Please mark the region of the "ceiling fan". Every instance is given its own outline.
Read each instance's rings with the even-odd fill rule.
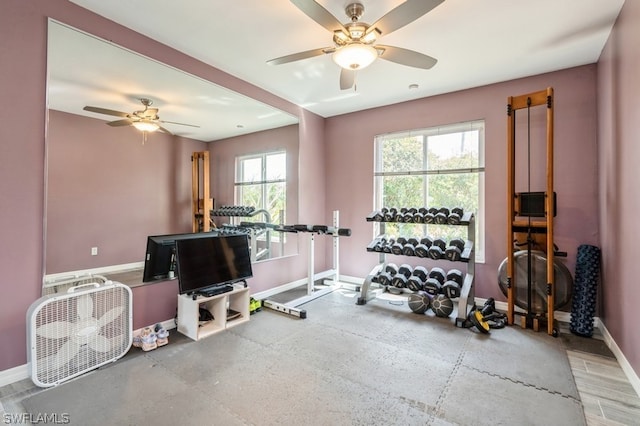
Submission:
[[[96,113],[110,115],[120,117],[124,119],[108,122],[105,124],[116,127],[125,126],[135,126],[139,131],[148,132],[160,131],[172,135],[170,131],[160,125],[165,123],[193,127],[201,127],[196,125],[160,120],[157,108],[149,108],[154,102],[147,98],[141,98],[140,101],[144,106],[144,110],[136,111],[129,113],[98,107],[90,106],[85,106],[83,110]]]
[[[405,26],[429,12],[445,0],[407,0],[386,14],[372,25],[359,21],[364,12],[364,6],[357,2],[349,4],[345,9],[346,15],[350,18],[350,22],[342,24],[329,12],[314,0],[290,0],[293,4],[309,17],[332,33],[334,46],[310,50],[277,58],[267,61],[268,64],[276,65],[283,64],[326,54],[332,54],[333,60],[341,67],[340,82],[340,88],[344,90],[353,87],[355,83],[355,72],[369,65],[378,57],[392,62],[417,68],[428,69],[432,68],[437,62],[435,58],[410,50],[392,46],[376,44],[377,39]]]

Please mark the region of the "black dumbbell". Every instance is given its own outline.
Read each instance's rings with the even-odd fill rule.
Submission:
[[[366,219],[368,221],[373,221],[380,222],[384,220],[384,214],[380,211],[374,211],[368,215]]]
[[[385,271],[378,274],[378,283],[383,286],[387,286],[391,285],[392,280],[394,276],[390,273]]]
[[[387,209],[384,213],[384,221],[388,222],[392,222],[396,219],[395,218],[397,211],[395,208],[389,208],[391,209]]]
[[[403,251],[403,245],[399,237],[391,247],[391,253],[395,255],[401,255]]]
[[[462,284],[463,280],[463,276],[461,270],[453,269],[448,271],[445,282],[442,287],[442,293],[448,297],[452,299],[460,297]]]
[[[424,223],[424,213],[420,211],[419,211],[413,214],[413,222],[416,223]]]
[[[435,260],[444,258],[446,246],[446,241],[441,238],[436,238],[433,242],[431,246],[428,250],[428,255],[431,259],[435,259]]]
[[[395,243],[396,242],[394,238],[389,238],[382,247],[382,252],[385,253],[392,253],[391,249],[392,247]]]
[[[392,286],[398,288],[405,288],[407,285],[408,278],[404,275],[399,273],[392,277],[391,284]]]
[[[433,241],[431,237],[429,236],[424,236],[420,241],[418,245],[415,246],[415,250],[414,251],[416,256],[423,258],[429,257],[428,256],[428,251],[431,246]]]
[[[438,267],[434,267],[429,273],[428,277],[424,284],[424,291],[432,295],[440,294],[442,286],[445,281],[445,273],[443,269]]]
[[[451,212],[448,217],[448,223],[452,225],[456,225],[460,224],[462,218],[464,213],[462,208],[458,207],[456,207],[451,210]]]
[[[448,219],[450,212],[448,208],[444,207],[443,207],[438,210],[438,211],[434,218],[435,219],[435,223],[440,224],[446,224],[448,223]]]
[[[424,286],[424,282],[420,277],[416,275],[412,275],[408,280],[406,285],[409,290],[417,292],[423,290]]]
[[[413,221],[414,213],[410,211],[405,211],[407,212],[402,213],[400,221],[406,223],[412,223]]]
[[[397,274],[403,275],[408,279],[413,273],[413,269],[410,265],[406,264],[402,264],[398,267]]]
[[[416,238],[413,238],[413,237],[408,239],[406,243],[403,245],[402,254],[406,256],[415,256],[415,248],[419,243]]]
[[[420,280],[424,282],[428,277],[428,271],[426,267],[422,266],[416,266],[413,271],[412,275],[416,276],[420,278]]]
[[[432,208],[427,209],[429,210],[424,214],[424,223],[428,224],[432,224],[435,223],[435,216],[438,212],[438,210],[437,209],[432,207]]]
[[[377,237],[369,243],[366,249],[369,253],[370,252],[376,251],[376,246],[377,248],[380,244],[382,240],[382,238],[383,237],[379,236]]]
[[[439,267],[433,267],[429,273],[429,278],[435,278],[442,284],[445,282],[446,276],[445,270]]]
[[[391,281],[391,285],[397,288],[405,288],[407,284],[408,280],[412,276],[413,268],[407,264],[403,264],[398,267],[397,272],[393,277]]]
[[[398,273],[398,267],[395,263],[391,263],[391,262],[386,264],[384,270],[392,275],[394,275]]]
[[[465,240],[458,238],[453,238],[449,243],[449,247],[446,248],[445,252],[445,256],[448,260],[453,261],[459,261],[465,246]]]

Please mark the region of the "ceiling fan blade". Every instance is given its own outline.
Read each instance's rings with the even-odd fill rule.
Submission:
[[[340,77],[340,88],[341,90],[345,90],[349,89],[353,87],[355,82],[355,70],[348,70],[344,68],[341,68]]]
[[[161,132],[165,133],[169,135],[173,135],[174,134],[165,128],[161,126],[159,126],[157,130]]]
[[[382,35],[386,35],[405,26],[429,12],[445,0],[406,0],[406,1],[390,11],[369,27],[365,34],[367,34],[375,29]]]
[[[333,53],[336,49],[332,47],[328,47],[326,48],[322,48],[310,50],[273,59],[267,61],[268,64],[273,65],[278,65],[292,62],[326,54]]]
[[[430,69],[437,63],[437,59],[421,53],[414,51],[397,47],[390,46],[376,45],[375,47],[380,50],[383,50],[379,57],[386,60],[400,64],[412,67],[424,69]]]
[[[175,122],[169,121],[159,120],[159,122],[164,123],[179,125],[192,127],[199,128],[201,126],[188,124]]]
[[[310,18],[331,32],[342,31],[348,34],[348,32],[344,26],[329,12],[322,6],[313,0],[291,0],[291,2]]]
[[[88,106],[84,106],[83,110],[96,113],[110,115],[121,117],[127,117],[130,115],[127,113],[98,107]]]
[[[122,120],[118,120],[106,123],[107,125],[115,127],[124,126],[128,126],[132,124],[133,122],[132,120],[128,119],[124,119]]]

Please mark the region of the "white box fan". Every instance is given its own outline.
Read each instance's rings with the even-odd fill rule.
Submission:
[[[126,354],[132,344],[132,294],[129,287],[117,282],[107,281],[86,283],[86,278],[81,285],[73,285],[64,293],[46,295],[32,303],[27,313],[27,348],[32,380],[38,387],[50,387],[117,360]]]

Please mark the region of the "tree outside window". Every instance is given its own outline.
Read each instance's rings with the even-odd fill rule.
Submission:
[[[473,212],[476,220],[476,232],[475,245],[476,261],[484,261],[484,121],[475,121],[377,136],[375,141],[374,192],[374,210],[383,208],[420,207],[461,207],[466,212]],[[463,227],[406,223],[385,223],[385,234],[392,236],[416,236],[429,235],[434,238],[441,237],[449,240],[456,237],[466,238],[466,231]],[[379,234],[379,228],[374,231]]]

